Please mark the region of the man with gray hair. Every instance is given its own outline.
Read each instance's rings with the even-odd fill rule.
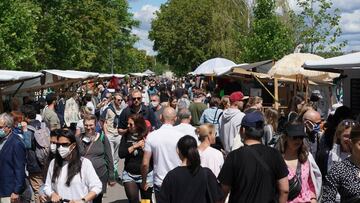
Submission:
[[[178,114],[178,119],[180,120],[180,124],[174,127],[176,130],[184,134],[185,135],[189,135],[193,137],[194,137],[198,144],[199,145],[200,143],[198,137],[195,132],[196,128],[194,127],[190,124],[191,120],[191,112],[187,109],[181,109],[179,113]]]
[[[4,113],[0,115],[0,164],[1,168],[0,173],[0,202],[8,203],[13,202],[20,202],[20,195],[25,188],[25,174],[26,152],[25,146],[20,136],[12,132],[12,127],[14,122],[12,117],[8,114]]]
[[[143,158],[141,169],[142,179],[142,189],[147,190],[149,186],[149,181],[153,180],[147,180],[147,176],[149,168],[151,157],[153,158],[153,176],[155,196],[157,200],[158,198],[160,188],[164,178],[168,172],[181,164],[181,162],[178,156],[176,149],[178,140],[185,135],[176,130],[173,126],[176,120],[176,110],[170,107],[166,107],[162,113],[161,118],[163,125],[159,129],[152,132],[148,135],[145,141],[144,153]]]

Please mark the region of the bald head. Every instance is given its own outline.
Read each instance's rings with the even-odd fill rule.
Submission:
[[[162,115],[161,116],[162,120],[164,124],[171,124],[173,125],[175,123],[176,119],[176,113],[175,109],[174,109],[171,107],[166,107],[163,111]]]
[[[312,109],[308,109],[310,110],[306,111],[303,117],[303,121],[309,120],[315,123],[317,123],[321,121],[321,117],[320,113]]]

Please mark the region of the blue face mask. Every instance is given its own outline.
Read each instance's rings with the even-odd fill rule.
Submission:
[[[320,124],[315,124],[312,131],[318,133],[320,132]]]
[[[0,138],[4,138],[6,135],[5,131],[3,130],[5,129],[0,129]]]

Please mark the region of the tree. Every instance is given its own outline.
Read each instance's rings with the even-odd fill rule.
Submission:
[[[40,11],[39,7],[31,2],[20,0],[13,0],[11,1],[0,1],[0,65],[1,69],[27,70],[31,70],[32,67],[37,65],[37,60],[35,56],[36,52],[35,51],[35,40],[37,33],[37,23]]]
[[[109,72],[113,68],[117,69],[121,65],[113,63],[115,58],[124,58],[126,51],[130,51],[136,39],[130,32],[132,26],[138,25],[138,22],[133,20],[131,15],[128,11],[128,5],[126,0],[99,1],[58,1],[36,0],[42,9],[42,17],[39,24],[39,29],[37,57],[41,63],[41,68],[76,69],[81,70],[103,72]]]
[[[253,20],[251,26],[249,34],[244,36],[241,41],[242,47],[242,59],[247,62],[254,62],[263,60],[274,59],[278,59],[291,52],[294,47],[294,42],[290,30],[280,19],[280,17],[276,15],[275,11],[276,5],[274,0],[257,0],[255,4]]]
[[[299,14],[292,13],[292,19],[294,31],[297,38],[296,40],[297,44],[303,44],[305,52],[315,53],[327,51],[336,52],[340,52],[341,50],[347,43],[345,40],[339,43],[335,43],[342,32],[339,24],[341,16],[339,15],[340,11],[339,9],[333,9],[332,6],[333,4],[331,0],[297,0],[297,5],[300,7],[301,11]]]
[[[149,38],[154,41],[154,48],[158,53],[157,58],[161,63],[170,65],[175,73],[182,74],[189,72],[206,60],[215,57],[222,57],[231,59],[236,61],[240,59],[238,39],[241,33],[245,32],[248,26],[248,21],[249,8],[246,0],[234,0],[230,1],[216,0],[200,0],[196,1],[190,0],[171,0],[161,6],[159,11],[156,13],[156,17],[152,22],[152,26],[149,34]]]

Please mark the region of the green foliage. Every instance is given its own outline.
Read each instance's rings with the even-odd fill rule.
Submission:
[[[175,74],[182,75],[192,70],[206,60],[215,57],[223,57],[235,60],[239,60],[238,37],[247,30],[248,8],[245,0],[235,0],[231,1],[215,0],[200,0],[196,1],[190,0],[171,0],[162,5],[159,12],[157,12],[157,17],[153,20],[151,30],[149,34],[150,39],[154,41],[154,48],[158,53],[157,57],[161,63],[170,65]]]
[[[342,32],[339,23],[341,18],[339,9],[333,9],[332,6],[333,4],[331,0],[297,0],[297,5],[300,7],[301,11],[299,14],[292,13],[292,22],[296,39],[297,44],[304,44],[304,52],[316,53],[321,52],[327,51],[336,52],[340,52],[341,50],[347,43],[345,40],[339,43],[335,43],[338,38]]]
[[[290,30],[280,19],[275,13],[276,3],[274,0],[257,0],[255,5],[254,12],[254,17],[249,34],[244,36],[242,40],[242,59],[247,62],[254,62],[263,60],[274,59],[279,59],[285,55],[291,52],[294,46],[293,39]]]
[[[35,56],[35,40],[37,33],[37,23],[39,16],[39,8],[34,4],[32,2],[20,0],[8,0],[4,1],[0,1],[0,65],[1,69],[6,69],[29,70],[33,66],[37,64],[37,60]]]
[[[128,4],[126,0],[77,0],[65,1],[57,0],[53,1],[45,0],[9,0],[7,1],[0,1],[0,67],[3,69],[35,70],[51,68],[52,69],[72,69],[88,71],[105,72],[109,73],[112,67],[118,72],[123,72],[138,67],[142,68],[146,62],[144,55],[132,47],[137,40],[137,38],[131,34],[132,27],[139,24],[128,11]]]

